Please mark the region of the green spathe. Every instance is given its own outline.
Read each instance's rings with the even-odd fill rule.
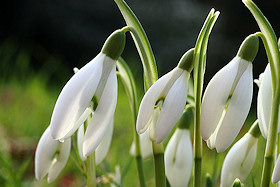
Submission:
[[[245,60],[252,62],[255,58],[258,51],[259,45],[259,41],[258,36],[254,35],[256,34],[251,34],[245,39],[241,45],[237,54],[237,56],[238,56]]]
[[[191,72],[193,68],[193,62],[194,52],[194,48],[193,48],[189,50],[183,55],[178,64],[178,67],[185,70],[189,72]]]
[[[107,56],[113,59],[113,60],[117,60],[119,58],[123,51],[125,46],[126,39],[125,32],[121,30],[117,30],[111,34],[107,39],[104,44],[101,51],[103,53]]]
[[[259,125],[258,124],[258,120],[256,120],[251,127],[248,132],[249,133],[253,136],[257,138],[259,137],[261,133],[260,132]]]
[[[232,187],[242,187],[241,181],[237,178],[236,180],[235,178],[234,184],[233,182]]]
[[[178,127],[181,129],[189,129],[190,127],[193,123],[194,114],[193,113],[193,107],[189,105],[187,105],[180,119],[179,118],[179,122]]]

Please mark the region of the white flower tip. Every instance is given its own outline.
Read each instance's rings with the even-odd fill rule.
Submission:
[[[37,180],[41,180],[45,177],[44,176],[38,173],[39,172],[35,170],[35,177]]]
[[[54,125],[51,124],[50,126],[51,136],[54,140],[62,140],[63,139],[60,135],[58,130],[55,128],[54,129]]]
[[[83,146],[83,156],[86,158],[89,156],[96,150],[97,146],[92,147],[91,145],[90,147],[88,141],[84,141]]]
[[[164,139],[166,137],[159,136],[161,137],[157,137],[156,139],[156,143],[158,144],[161,143]]]
[[[91,151],[87,150],[84,146],[83,150],[83,154],[84,158],[88,158],[86,157],[90,156],[90,154],[94,151]]]
[[[272,184],[275,184],[279,182],[280,181],[277,181],[273,176],[272,179]]]
[[[56,178],[49,177],[49,174],[48,176],[47,181],[49,184],[53,182],[55,179]]]
[[[216,149],[217,153],[221,153],[225,151],[227,148],[228,147],[216,147]]]
[[[142,128],[138,128],[138,126],[136,126],[136,130],[139,135],[144,133],[147,129],[146,127],[146,129],[144,128],[140,129]]]

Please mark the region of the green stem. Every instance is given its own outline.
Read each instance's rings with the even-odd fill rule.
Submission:
[[[96,184],[96,177],[95,162],[95,152],[94,152],[89,156],[87,158],[87,187],[94,187],[98,186]]]
[[[277,95],[278,93],[278,96],[274,96],[272,97],[272,101],[275,101],[272,103],[272,107],[269,128],[268,136],[266,146],[264,161],[262,176],[261,186],[264,187],[265,187],[269,186],[272,173],[274,158],[275,152],[275,148],[277,137],[278,119],[279,109],[279,92],[276,92]]]
[[[149,90],[148,89],[158,78],[156,63],[154,55],[152,51],[152,49],[147,36],[140,22],[136,16],[131,9],[124,0],[115,0],[115,2],[120,10],[124,18],[126,23],[129,27],[131,33],[139,55],[141,59],[144,71],[144,76],[145,90]]]
[[[155,179],[156,187],[165,187],[166,185],[165,171],[164,162],[164,148],[162,143],[158,144],[154,141],[152,142],[153,144],[154,159],[155,169]]]
[[[119,58],[117,62],[117,66],[120,77],[125,88],[126,93],[129,99],[130,106],[132,113],[133,123],[133,129],[135,148],[135,155],[137,166],[138,173],[140,185],[141,187],[145,187],[145,180],[143,168],[143,163],[140,148],[140,142],[138,133],[137,133],[135,125],[136,125],[137,114],[138,108],[137,93],[135,81],[132,73],[129,67],[123,58]]]
[[[141,24],[136,16],[130,8],[125,2],[124,0],[115,0],[115,1],[123,16],[127,25],[128,25],[131,33],[139,55],[141,59],[144,71],[144,86],[146,92],[148,89],[158,78],[156,63],[152,49],[145,32]],[[164,152],[162,144],[156,145],[156,143],[153,143],[154,156],[155,162],[154,161],[155,166],[156,178],[156,184],[160,186],[165,186],[166,181],[165,180],[164,161],[163,157],[164,157],[163,151]],[[159,152],[156,151],[161,151]]]
[[[243,0],[243,2],[246,6],[251,12],[258,24],[261,31],[263,35],[260,35],[265,47],[266,52],[270,65],[271,69],[272,83],[272,91],[271,112],[269,124],[269,128],[267,140],[262,174],[261,185],[263,187],[267,187],[270,185],[270,181],[271,177],[275,152],[276,141],[277,137],[278,121],[280,94],[280,64],[280,57],[277,40],[276,36],[269,22],[258,7],[250,0]]]
[[[194,67],[194,80],[195,102],[195,112],[194,139],[194,187],[199,187],[201,186],[202,176],[201,170],[202,154],[202,138],[200,132],[200,126],[201,104],[201,100],[203,83],[205,67],[206,59],[206,53],[207,45],[210,33],[216,21],[219,14],[219,12],[214,13],[214,9],[212,9],[208,15],[198,37],[195,48]]]
[[[280,134],[278,134],[277,147],[277,157],[280,153]],[[279,119],[278,118],[278,120],[279,120]],[[275,161],[276,161],[276,160],[275,159]]]

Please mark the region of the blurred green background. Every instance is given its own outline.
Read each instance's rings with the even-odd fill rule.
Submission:
[[[4,186],[85,186],[84,178],[70,158],[63,172],[55,182],[49,185],[45,181],[37,182],[34,177],[34,152],[40,137],[49,124],[53,108],[60,91],[69,78],[73,75],[73,67],[80,68],[98,54],[107,36],[115,30],[125,26],[124,21],[114,1],[90,0],[79,1],[69,0],[54,1],[44,0],[40,1],[32,0],[26,1],[13,0],[9,1],[1,1],[0,10],[0,184]],[[233,0],[228,1],[184,0],[126,0],[138,17],[144,28],[150,41],[157,61],[159,76],[161,76],[176,66],[182,54],[194,45],[198,34],[205,18],[212,7],[221,12],[220,16],[212,32],[209,42],[205,80],[205,86],[214,74],[234,57],[241,43],[246,36],[257,31],[258,27],[253,18],[241,1]],[[133,124],[127,98],[120,81],[119,83],[119,95],[115,118],[115,124],[112,144],[108,155],[97,171],[99,176],[109,173],[113,173],[116,165],[120,166],[124,179],[124,186],[138,186],[135,160],[129,156],[129,149],[133,139],[132,126]],[[137,82],[139,99],[143,97],[142,66],[132,39],[128,35],[127,44],[123,56],[131,68]],[[280,1],[263,1],[259,0],[254,2],[260,7],[271,23],[277,35],[280,27],[278,9]],[[204,146],[203,173],[216,173],[217,182],[219,179],[219,172],[226,152],[217,157],[218,169],[213,169],[215,151],[210,151]],[[265,141],[260,137],[258,157],[254,170],[245,183],[251,185],[253,179],[259,180]],[[264,71],[267,61],[262,43],[254,64],[254,78]],[[254,99],[252,105],[252,110],[246,124],[240,133],[238,139],[245,133],[256,117],[256,102],[257,86],[254,84]],[[149,186],[154,186],[153,176],[152,159],[144,162],[145,175]]]

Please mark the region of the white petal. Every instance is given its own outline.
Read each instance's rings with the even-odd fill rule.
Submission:
[[[259,124],[260,130],[264,138],[267,138],[269,123],[271,112],[272,87],[271,78],[271,74],[270,65],[268,64],[264,72],[263,77],[261,81],[261,84],[259,88],[257,106],[257,113],[259,121]],[[280,132],[280,120],[278,120],[278,132]],[[280,117],[280,113],[279,111],[279,115]]]
[[[60,94],[55,105],[52,116],[51,121],[51,132],[54,139],[64,139],[66,134],[74,128],[75,123],[80,117],[84,112],[89,105],[99,82],[102,70],[102,66],[105,55],[99,54],[91,61],[78,71],[66,84]]]
[[[79,127],[86,121],[90,114],[94,113],[93,112],[91,108],[87,108],[77,121],[75,123],[72,129],[65,135],[64,139],[65,139],[72,136]]]
[[[261,80],[261,84],[259,88],[257,104],[257,113],[259,121],[259,125],[261,133],[262,133],[263,137],[267,137],[269,121],[271,110],[271,103],[272,91],[271,78],[271,74],[270,65],[268,64],[264,72],[263,79]]]
[[[140,144],[141,152],[143,159],[148,159],[153,155],[153,151],[152,142],[149,137],[149,133],[147,130],[146,132],[140,135]]]
[[[165,170],[167,178],[172,187],[177,187],[188,186],[188,184],[190,179],[192,168],[192,147],[189,130],[183,129],[177,129],[171,138],[166,148],[164,157],[165,161],[165,166],[166,170]]]
[[[48,175],[48,183],[50,183],[54,181],[60,173],[66,164],[70,154],[71,146],[71,138],[68,138],[62,143],[59,142],[58,148],[59,154],[53,162],[49,170]]]
[[[253,82],[252,67],[252,63],[250,63],[246,70],[241,77],[236,87],[230,100],[224,117],[220,127],[217,134],[216,142],[216,146],[217,152],[222,152],[229,147],[236,137],[237,136],[245,121],[249,112],[251,106],[253,91]]]
[[[84,124],[82,124],[79,128],[77,134],[77,146],[79,155],[82,161],[85,161],[86,159],[87,158],[83,156],[83,149],[84,133]]]
[[[189,73],[185,70],[182,75],[178,78],[172,86],[167,95],[165,99],[158,118],[156,126],[156,142],[159,143],[163,141],[163,140],[168,134],[172,129],[181,116],[183,111],[186,104],[187,94],[188,83]]]
[[[244,137],[243,137],[231,148],[226,157],[223,164],[221,175],[221,187],[226,187],[231,186],[235,179],[239,178],[241,182],[244,182],[250,173],[254,165],[257,153],[257,145],[258,139],[247,133]]]
[[[104,136],[102,140],[98,146],[95,151],[95,159],[96,165],[98,165],[103,161],[107,154],[109,150],[113,134],[113,119],[112,119],[107,130],[106,131]]]
[[[208,84],[203,97],[201,109],[201,133],[203,140],[207,140],[215,130],[219,122],[224,109],[232,87],[235,77],[237,73],[239,61],[242,60],[238,57],[236,57],[219,71],[213,77]]]
[[[280,156],[279,154],[273,170],[272,177],[272,183],[274,184],[280,181]]]
[[[151,141],[156,141],[156,126],[157,122],[160,112],[160,107],[158,107],[155,109],[154,110],[151,120],[147,123],[149,127],[149,137]]]
[[[149,135],[149,131],[145,131],[145,132],[139,135],[140,145],[141,154],[143,159],[145,160],[150,158],[153,154],[152,141],[150,139]],[[136,156],[135,143],[134,141],[131,146],[130,151],[131,156]]]
[[[114,67],[111,71],[99,102],[97,107],[91,120],[90,121],[86,130],[85,137],[83,145],[83,152],[84,156],[89,156],[97,147],[100,143],[105,133],[108,129],[111,121],[114,115],[115,110],[117,101],[117,85],[116,68]]]
[[[48,172],[53,160],[53,157],[57,148],[59,142],[56,140],[52,139],[50,129],[50,127],[48,127],[43,134],[40,139],[36,149],[35,156],[35,173],[36,179],[40,180],[44,178],[44,177]]]
[[[139,134],[145,132],[148,127],[148,122],[150,121],[153,114],[155,104],[158,99],[162,93],[163,90],[168,81],[171,79],[172,75],[174,72],[174,70],[166,74],[156,81],[148,90],[145,94],[140,104],[137,120],[136,125],[136,129]]]

